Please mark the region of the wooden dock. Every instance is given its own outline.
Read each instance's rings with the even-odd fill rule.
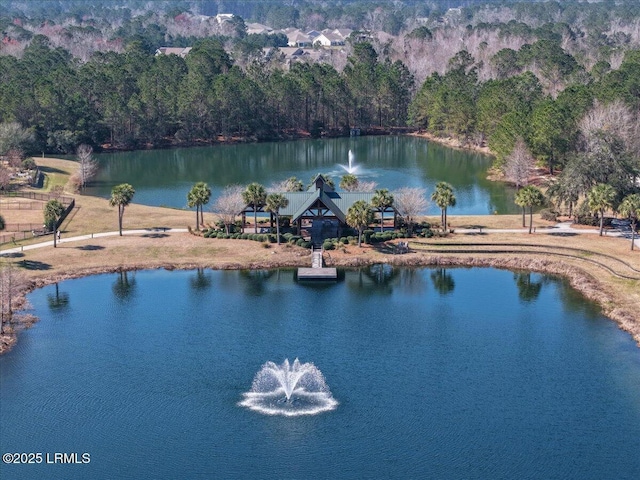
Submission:
[[[321,249],[312,249],[312,267],[308,268],[302,267],[298,269],[298,280],[333,280],[337,279],[337,272],[336,268],[323,267],[323,253]]]
[[[336,268],[331,267],[331,268],[326,267],[316,268],[309,268],[299,267],[298,270],[298,280],[333,280],[337,279],[337,272]]]

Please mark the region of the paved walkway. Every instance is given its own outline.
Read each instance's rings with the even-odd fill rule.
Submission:
[[[596,228],[590,229],[576,229],[572,228],[572,222],[561,222],[552,227],[537,228],[534,233],[537,234],[556,234],[560,235],[591,234],[598,234],[600,230]],[[528,228],[508,229],[465,228],[456,228],[454,233],[467,233],[471,234],[476,233],[528,233]],[[167,233],[185,233],[189,229],[163,228],[151,228],[147,229],[123,230],[123,235],[137,235]],[[120,235],[118,231],[114,231],[69,237],[64,237],[56,243],[61,244],[87,240],[97,238]],[[49,247],[53,247],[53,240],[49,240],[44,242],[0,250],[0,255],[18,253],[39,248]],[[610,230],[605,232],[607,236],[619,237],[623,237],[630,241],[631,235],[630,231]],[[635,242],[635,246],[640,249],[640,237],[636,237]]]
[[[188,231],[187,229],[163,228],[151,228],[147,229],[123,230],[123,235],[141,235],[148,234],[171,233],[184,233]],[[61,244],[87,240],[104,237],[119,235],[119,231],[108,232],[96,233],[71,237],[64,237],[57,241],[57,244]],[[16,253],[46,247],[53,247],[53,240],[16,247],[3,250],[0,250],[0,255]]]
[[[573,221],[558,223],[551,227],[534,227],[533,234],[555,234],[559,236],[565,235],[590,234],[599,235],[599,228],[579,228],[581,229],[572,228]],[[529,229],[527,228],[509,229],[463,228],[454,228],[455,233],[466,233],[471,234],[476,233],[528,233]],[[603,235],[613,237],[621,237],[631,240],[631,230],[617,230],[605,230]],[[637,233],[634,244],[638,248],[640,248],[640,237]]]

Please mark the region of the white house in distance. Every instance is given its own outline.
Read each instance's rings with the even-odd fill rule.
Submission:
[[[312,47],[312,39],[307,35],[301,31],[297,29],[293,29],[291,32],[283,31],[286,35],[288,39],[288,47]]]
[[[221,24],[232,20],[234,16],[233,14],[217,14],[215,17],[218,23]]]
[[[352,31],[348,29],[325,29],[320,32],[313,30],[305,33],[297,29],[290,28],[280,31],[288,37],[288,45],[291,47],[298,47],[307,48],[315,45],[328,48],[334,46],[341,46],[345,45],[346,38],[350,35]]]
[[[262,24],[258,23],[248,23],[246,24],[247,30],[247,34],[271,34],[275,32],[272,28]]]
[[[313,44],[316,45],[317,44],[324,47],[341,46],[345,45],[346,38],[339,33],[334,30],[323,30],[317,37],[313,39]]]
[[[179,56],[183,58],[187,56],[187,54],[191,51],[192,47],[159,47],[155,52],[155,56],[164,55],[169,55],[173,54]]]

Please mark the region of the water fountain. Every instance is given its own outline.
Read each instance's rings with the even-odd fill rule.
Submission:
[[[244,398],[239,405],[264,414],[290,416],[311,415],[335,409],[338,403],[332,396],[321,371],[312,363],[301,363],[297,357],[291,365],[287,359],[280,365],[270,361],[266,362],[258,372],[254,378],[251,390],[243,394]]]
[[[348,152],[348,165],[339,164],[347,173],[351,174],[355,174],[358,172],[358,168],[360,168],[356,165],[353,165],[354,155],[353,153],[350,149]]]

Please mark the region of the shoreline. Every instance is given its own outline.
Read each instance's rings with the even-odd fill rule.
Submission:
[[[325,260],[327,266],[349,268],[378,264],[420,268],[443,266],[471,268],[484,267],[537,272],[565,277],[574,289],[600,306],[602,313],[631,335],[640,348],[640,252],[630,253],[626,243],[606,236],[582,235],[579,229],[554,229],[555,225],[535,217],[540,232],[533,236],[522,232],[519,215],[450,216],[452,234],[432,242],[415,238],[410,240],[415,246],[408,254],[392,255],[391,242],[360,248],[350,245],[327,253]],[[310,262],[309,250],[289,245],[275,246],[244,240],[205,239],[201,236],[185,233],[184,227],[192,224],[192,212],[132,204],[127,209],[124,228],[144,231],[123,236],[102,236],[99,232],[112,232],[116,225],[114,211],[106,199],[73,194],[77,208],[62,227],[64,238],[57,248],[24,249],[12,262],[23,271],[28,284],[17,300],[24,302],[28,292],[57,282],[99,274],[150,269],[269,269],[308,266]],[[61,183],[78,167],[74,161],[47,158],[37,161],[61,177],[56,180]],[[32,320],[28,315],[25,325],[16,324],[15,332],[0,337],[0,355],[10,350],[22,329],[30,326]],[[166,228],[184,229],[181,232],[165,232]],[[498,252],[487,248],[488,244],[504,250]],[[571,245],[572,255],[567,254],[567,244]],[[427,134],[411,134],[428,139]],[[456,249],[455,245],[464,246],[465,250]]]
[[[629,334],[640,348],[640,312],[621,306],[621,297],[605,285],[592,274],[577,266],[563,261],[553,261],[539,254],[531,253],[525,256],[505,255],[500,256],[476,254],[456,254],[444,251],[442,255],[426,254],[415,251],[408,254],[391,256],[383,261],[379,258],[367,257],[368,249],[355,256],[336,258],[332,257],[326,265],[341,268],[354,268],[383,263],[397,267],[414,268],[448,267],[457,268],[494,268],[512,271],[527,271],[557,276],[566,280],[572,288],[600,307],[602,314],[617,324],[618,328]],[[38,288],[64,281],[96,275],[128,271],[151,270],[163,269],[168,270],[194,270],[200,268],[216,270],[267,269],[292,268],[308,265],[307,255],[303,254],[296,258],[260,260],[248,262],[226,262],[218,264],[211,262],[159,262],[137,263],[126,265],[109,265],[98,267],[87,267],[71,272],[63,272],[32,279],[29,286],[22,294],[20,300],[24,301],[29,293]],[[17,342],[21,330],[31,327],[36,320],[10,334],[3,334],[0,344],[0,355],[9,352]]]
[[[479,146],[471,144],[467,142],[462,143],[459,139],[452,137],[439,137],[424,131],[415,131],[417,132],[407,133],[407,135],[425,139],[429,141],[443,145],[453,149],[479,153],[494,158],[495,154],[486,146]]]

